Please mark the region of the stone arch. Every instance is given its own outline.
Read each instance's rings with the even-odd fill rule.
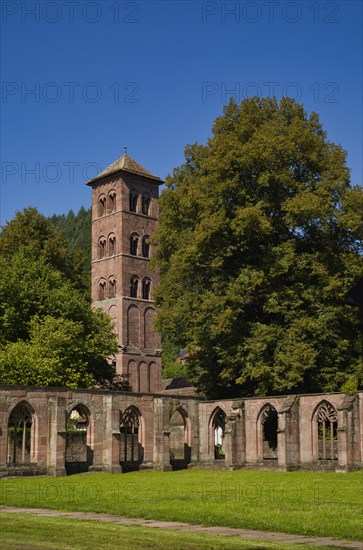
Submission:
[[[149,307],[145,310],[144,315],[144,348],[149,349],[153,349],[155,346],[155,339],[154,324],[155,310]]]
[[[313,460],[333,461],[338,459],[338,444],[337,440],[338,424],[337,411],[333,405],[327,400],[322,400],[316,407],[312,417],[312,450]]]
[[[120,412],[120,462],[123,472],[138,470],[140,465],[143,461],[144,456],[145,436],[144,424],[142,415],[139,409],[133,405],[126,409],[124,413]]]
[[[137,391],[144,392],[148,392],[149,390],[149,370],[146,362],[142,360],[139,364],[138,372],[139,376],[139,390]]]
[[[265,403],[261,408],[257,418],[257,455],[259,460],[277,460],[277,448],[278,442],[277,438],[278,426],[278,414],[276,408],[269,403]]]
[[[145,300],[150,300],[151,298],[151,279],[148,277],[144,277],[142,281],[142,298]]]
[[[113,189],[109,191],[107,199],[107,211],[108,213],[112,213],[116,211],[116,191]]]
[[[149,258],[150,256],[150,250],[149,235],[144,235],[142,239],[142,256],[145,258]]]
[[[135,305],[130,305],[127,311],[127,333],[128,331],[127,340],[127,344],[132,347],[139,349],[140,347],[140,315],[139,308]]]
[[[108,298],[113,299],[111,298],[116,298],[116,289],[117,291],[116,283],[116,279],[113,275],[108,278]]]
[[[36,420],[35,411],[28,401],[22,400],[12,410],[9,416],[8,424],[7,453],[7,460],[9,465],[19,465],[28,464],[35,461],[36,455]]]
[[[141,210],[143,215],[149,216],[150,214],[151,197],[149,193],[145,192],[142,195],[142,201]]]
[[[226,418],[226,414],[221,407],[217,406],[213,411],[210,416],[209,423],[209,454],[215,458],[213,459],[224,459],[225,457],[223,449],[223,443],[225,430]]]
[[[139,290],[139,285],[140,281],[139,276],[135,275],[132,275],[130,278],[130,297],[134,298],[138,298]]]
[[[140,237],[139,237],[138,233],[134,232],[130,234],[130,255],[136,256],[138,255],[139,241]]]
[[[169,430],[170,434],[169,438],[170,444],[170,461],[173,470],[178,470],[187,468],[187,466],[191,459],[191,425],[190,418],[186,410],[181,406],[179,406],[173,410],[170,416],[169,425]]]
[[[138,200],[138,192],[133,189],[131,189],[129,193],[129,208],[130,212],[137,212]]]
[[[69,475],[88,471],[93,462],[93,425],[91,419],[91,414],[87,406],[80,402],[77,402],[68,407],[66,417],[66,440],[65,463],[66,474]]]
[[[101,278],[98,283],[97,290],[97,297],[98,301],[101,301],[106,299],[107,295],[107,285],[106,280],[105,278]]]

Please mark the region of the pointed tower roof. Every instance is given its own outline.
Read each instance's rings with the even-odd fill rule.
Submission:
[[[135,161],[135,160],[128,156],[126,152],[124,154],[109,166],[96,177],[87,182],[87,186],[109,175],[114,174],[120,171],[127,172],[133,174],[139,175],[150,179],[161,184],[164,182],[159,177],[155,176],[148,171]]]

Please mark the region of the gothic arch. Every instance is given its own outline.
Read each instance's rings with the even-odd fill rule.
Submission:
[[[139,409],[133,405],[129,406],[123,414],[120,410],[120,461],[123,471],[128,471],[138,469],[144,458],[145,436],[144,423],[142,415]]]
[[[23,400],[14,406],[10,413],[8,422],[7,455],[7,460],[9,464],[27,464],[36,460],[37,450],[37,444],[36,431],[37,425],[35,411],[28,401]]]
[[[337,411],[333,405],[327,400],[322,400],[315,408],[312,418],[312,450],[313,460],[338,460],[338,455],[337,434],[338,426]]]
[[[174,470],[177,469],[182,469],[186,468],[191,459],[191,425],[189,416],[186,410],[181,406],[177,406],[171,413],[169,421],[169,428],[170,434],[169,438],[170,442],[170,461]]]
[[[276,408],[268,402],[262,406],[258,415],[256,427],[257,431],[257,455],[259,460],[277,459],[277,446],[278,416]]]
[[[223,443],[225,428],[226,418],[226,414],[221,407],[217,406],[213,411],[210,416],[209,421],[208,431],[209,435],[209,455],[214,458],[219,459],[224,458],[223,447]]]
[[[127,344],[137,349],[141,348],[140,347],[140,313],[138,307],[135,305],[130,305],[127,311],[127,332],[128,330],[127,339]]]
[[[93,420],[89,408],[81,402],[78,401],[71,404],[66,410],[66,441],[65,464],[65,468],[68,475],[84,472],[88,471],[93,462],[94,431]]]

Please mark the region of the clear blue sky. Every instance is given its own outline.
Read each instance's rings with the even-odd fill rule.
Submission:
[[[128,154],[153,173],[163,178],[182,162],[185,144],[205,141],[211,133],[212,124],[233,92],[237,99],[253,95],[289,95],[299,99],[309,112],[317,111],[330,139],[347,149],[353,183],[362,183],[362,1],[317,2],[253,1],[246,2],[152,1],[54,1],[20,2],[2,0],[2,67],[1,194],[0,225],[12,218],[16,212],[31,204],[47,215],[90,206],[90,189],[83,183],[110,164],[123,153],[123,146],[128,145]]]

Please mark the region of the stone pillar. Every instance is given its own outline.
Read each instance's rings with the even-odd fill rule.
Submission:
[[[154,467],[156,470],[171,471],[172,468],[170,462],[170,432],[165,429],[169,424],[169,410],[168,403],[162,398],[155,398],[154,401]]]
[[[277,450],[278,458],[278,467],[283,470],[296,469],[296,467],[299,462],[299,406],[297,396],[288,396],[283,402],[278,413],[278,432],[277,430],[278,444]]]
[[[354,442],[355,436],[354,431],[355,429],[353,417],[353,410],[356,403],[356,396],[346,395],[343,400],[340,406],[337,407],[337,418],[338,426],[337,430],[338,460],[337,470],[346,471],[350,469],[354,466],[355,459],[354,454]]]
[[[233,413],[228,415],[227,415],[224,434],[224,442],[223,446],[225,457],[225,469],[235,469],[237,465],[237,452],[236,429],[236,420],[239,416],[238,413]]]
[[[118,411],[113,408],[113,395],[103,395],[103,415],[102,419],[103,425],[103,442],[102,459],[103,471],[110,473],[121,473],[122,469],[120,463],[120,429],[117,415]]]
[[[48,425],[49,441],[47,457],[47,469],[49,475],[58,476],[66,476],[65,463],[66,441],[66,416],[65,399],[55,396],[49,396],[48,403]]]

